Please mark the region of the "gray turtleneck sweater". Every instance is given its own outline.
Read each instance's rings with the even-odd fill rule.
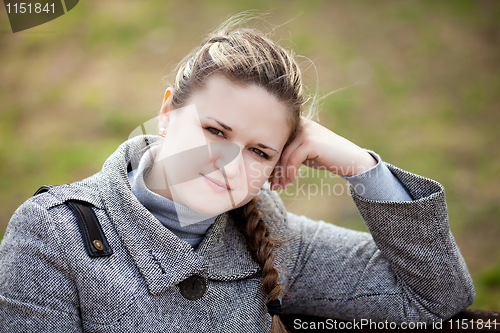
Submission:
[[[144,174],[148,172],[152,162],[151,156],[154,156],[155,151],[159,146],[150,147],[152,154],[143,154],[137,169],[128,173],[132,191],[139,201],[143,205],[165,226],[181,239],[189,243],[195,250],[201,242],[210,225],[214,223],[216,216],[206,218],[197,212],[187,207],[174,202],[149,190],[145,184],[144,179]],[[356,193],[365,198],[379,201],[383,200],[400,201],[412,201],[412,199],[399,181],[391,172],[374,151],[367,150],[377,161],[376,166],[364,172],[354,176],[348,177],[342,177],[352,184]],[[178,213],[184,218],[190,218],[198,220],[199,222],[182,226],[179,220]]]

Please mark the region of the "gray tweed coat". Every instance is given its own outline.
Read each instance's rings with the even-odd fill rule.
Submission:
[[[225,213],[219,216],[196,251],[162,225],[132,194],[127,175],[127,162],[139,160],[144,143],[143,136],[124,142],[106,161],[101,172],[80,182],[54,187],[48,192],[32,197],[16,210],[9,224],[0,247],[0,332],[268,332],[271,318],[266,309],[266,296],[261,290],[260,267],[253,261],[242,236],[236,229],[231,214]],[[280,280],[291,293],[282,301],[284,313],[298,313],[342,319],[365,319],[395,321],[429,321],[450,317],[470,305],[475,295],[471,277],[449,229],[444,189],[439,183],[386,164],[415,200],[411,202],[374,201],[363,199],[351,191],[355,203],[370,232],[358,232],[288,213],[278,195],[265,187],[259,192],[261,210],[273,236],[292,239],[276,249],[276,261],[280,271]],[[75,217],[64,203],[68,198],[91,202],[114,253],[110,257],[90,258],[85,251]],[[179,283],[195,274],[206,280],[206,291],[199,300],[184,299],[179,290]],[[151,143],[158,137],[149,136]]]

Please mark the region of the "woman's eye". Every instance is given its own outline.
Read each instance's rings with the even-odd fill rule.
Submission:
[[[223,132],[215,128],[211,127],[209,127],[205,128],[213,134],[217,136],[219,136],[225,138],[225,136]]]
[[[269,156],[260,150],[255,148],[252,148],[255,153],[261,157],[267,159],[269,159]]]

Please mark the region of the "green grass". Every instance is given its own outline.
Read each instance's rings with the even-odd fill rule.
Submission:
[[[478,309],[490,310],[494,309],[496,310],[500,309],[500,264],[497,264],[488,269],[479,272],[473,276],[476,292],[476,298],[471,308]]]

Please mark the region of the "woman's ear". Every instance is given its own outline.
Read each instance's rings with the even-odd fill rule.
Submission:
[[[162,128],[167,128],[168,123],[169,113],[168,112],[172,110],[172,105],[173,89],[172,87],[168,87],[165,92],[163,103],[160,111],[159,118],[159,127]]]

